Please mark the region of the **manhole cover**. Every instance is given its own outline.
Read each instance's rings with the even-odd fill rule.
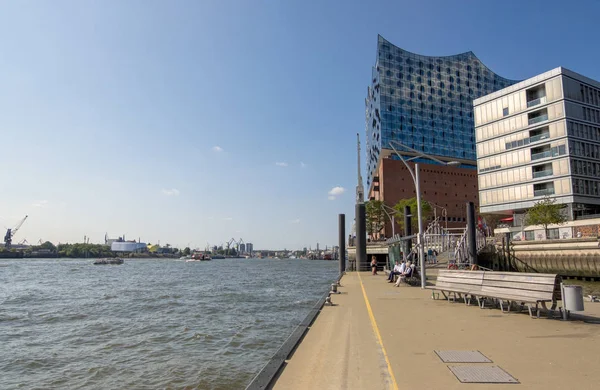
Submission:
[[[448,366],[449,368],[461,383],[519,383],[519,381],[497,366],[481,366]]]
[[[444,363],[490,363],[493,362],[478,351],[458,351],[454,350],[448,351],[436,351],[435,352],[440,358]]]

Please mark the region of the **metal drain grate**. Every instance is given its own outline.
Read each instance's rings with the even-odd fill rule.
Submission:
[[[476,366],[448,366],[451,371],[461,383],[510,383],[519,384],[518,380],[510,375],[498,366],[483,366],[480,365]]]
[[[436,351],[435,352],[440,358],[444,363],[491,363],[493,362],[478,351],[457,351],[453,350],[449,351]]]

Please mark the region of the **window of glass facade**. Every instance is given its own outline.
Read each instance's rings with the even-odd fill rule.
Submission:
[[[378,62],[374,69],[373,83],[370,90],[375,90],[375,86],[381,84],[381,104],[388,109],[386,115],[382,116],[380,123],[381,127],[380,131],[374,130],[369,121],[367,127],[367,161],[373,161],[367,168],[369,172],[368,177],[372,177],[381,148],[389,148],[389,141],[394,140],[428,154],[448,158],[476,160],[472,99],[482,96],[515,83],[516,81],[505,79],[488,70],[471,52],[442,58],[422,56],[407,52],[379,37],[378,48]],[[471,89],[468,95],[461,92],[470,88],[460,69],[467,69],[470,74],[480,77],[483,81],[476,90]],[[404,65],[407,72],[402,79],[413,82],[400,84],[402,74],[397,71]],[[378,97],[369,96],[368,103],[372,102]],[[371,107],[367,104],[367,117]],[[376,131],[381,137],[375,136]]]

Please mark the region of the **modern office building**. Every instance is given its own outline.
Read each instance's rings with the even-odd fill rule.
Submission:
[[[251,255],[253,252],[253,244],[251,243],[246,243],[245,248],[247,253]]]
[[[479,175],[480,209],[482,213],[495,213],[507,215],[506,221],[521,227],[524,212],[546,196],[565,206],[565,210],[570,220],[600,217],[600,82],[588,78],[560,67],[474,100],[477,152],[477,162]]]
[[[372,70],[372,77],[366,100],[366,146],[368,199],[380,199],[392,207],[399,199],[415,197],[414,184],[408,171],[393,151],[388,142],[395,140],[418,151],[434,156],[444,162],[457,161],[462,164],[456,168],[437,165],[428,159],[415,159],[420,163],[423,193],[423,198],[441,208],[437,215],[445,214],[451,226],[464,226],[466,201],[478,201],[475,137],[472,100],[518,82],[500,77],[489,69],[471,52],[442,57],[424,56],[405,51],[378,36],[376,63]],[[391,232],[389,224],[384,232],[388,237]],[[406,156],[415,156],[413,152]]]

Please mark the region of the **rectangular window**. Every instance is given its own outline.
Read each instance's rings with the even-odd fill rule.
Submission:
[[[506,107],[504,108],[503,109],[503,116],[505,116],[509,115],[509,109],[510,108]]]
[[[559,230],[558,228],[554,228],[552,229],[548,229],[548,239],[559,239]]]
[[[528,231],[524,232],[524,237],[526,241],[531,241],[535,240],[535,238],[534,231]]]

